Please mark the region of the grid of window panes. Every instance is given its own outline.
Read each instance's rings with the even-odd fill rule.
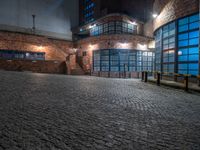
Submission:
[[[137,64],[137,53],[139,52],[135,51],[129,51],[129,62],[128,67],[129,65],[129,71],[132,72],[137,71],[137,69],[139,66]]]
[[[85,23],[88,23],[94,21],[93,15],[94,17],[94,11],[95,3],[91,0],[85,0],[84,3],[84,17]]]
[[[155,66],[156,71],[159,71],[159,67],[157,67],[159,63],[159,59],[162,64],[163,68],[162,71],[165,72],[174,72],[176,69],[178,73],[183,74],[188,74],[195,75],[195,76],[199,74],[199,14],[195,14],[190,16],[182,18],[163,27],[159,30],[157,31],[155,35],[156,43],[156,59],[155,57],[156,63],[155,61],[156,68]],[[159,50],[162,50],[161,56],[162,54],[164,58],[160,58],[159,51]],[[176,31],[175,26],[176,23],[177,25],[178,31]],[[163,32],[162,37],[161,39],[160,35],[160,32]],[[176,36],[177,38],[177,45],[175,42]],[[177,50],[177,52],[175,52],[175,51],[175,46]],[[177,68],[175,68],[174,64],[176,64]],[[176,63],[173,61],[177,59]],[[159,43],[163,43],[162,45]]]
[[[137,65],[137,70],[138,72],[142,71],[142,53],[143,52],[139,51],[137,53],[137,63],[136,61]]]
[[[173,73],[174,71],[175,54],[175,22],[173,22],[163,27],[162,33],[163,41],[163,72]]]
[[[120,60],[119,62],[119,56],[118,51],[114,50],[110,50],[110,71],[116,72],[114,71],[119,71],[119,64]]]
[[[13,60],[17,59],[30,60],[45,60],[45,53],[35,52],[26,52],[22,51],[10,50],[0,50],[0,59],[9,59]]]
[[[101,69],[100,67],[101,71],[109,71],[110,70],[109,67],[110,67],[109,62],[110,61],[109,56],[109,50],[102,50],[100,53],[100,65]]]
[[[142,52],[142,70],[145,71],[153,71],[153,67],[154,57],[154,53],[152,52]]]
[[[94,66],[93,64],[94,71],[96,71],[100,70],[100,51],[96,51],[97,52],[94,52],[93,58]]]
[[[139,51],[133,50],[115,49],[111,49],[109,50],[102,50],[94,51],[93,54],[93,70],[96,71],[106,71],[119,72],[128,71],[132,72],[137,71],[153,71],[154,53],[152,52]]]
[[[155,70],[157,71],[161,71],[161,64],[162,50],[162,39],[161,41],[162,35],[162,29],[160,29],[156,32],[155,37],[155,46],[156,44],[155,48],[156,46],[155,51]]]
[[[116,21],[112,21],[107,23],[97,25],[90,29],[90,35],[92,36],[96,36],[104,34],[119,34],[123,33],[130,34],[136,34],[137,32],[137,27],[136,25],[125,22]]]
[[[199,15],[197,14],[191,16],[183,18],[179,20],[178,21],[178,72],[181,74],[185,74],[198,75],[199,73],[199,64],[198,66],[199,60]]]

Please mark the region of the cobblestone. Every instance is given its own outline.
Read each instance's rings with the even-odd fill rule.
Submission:
[[[196,93],[185,93],[184,91],[163,87],[143,83],[136,79],[112,79],[82,76],[72,76],[8,72],[0,71],[0,150],[22,150],[112,150],[172,150],[176,149],[185,150],[200,150],[200,96]]]

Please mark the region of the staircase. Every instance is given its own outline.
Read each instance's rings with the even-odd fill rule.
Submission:
[[[77,62],[76,64],[76,68],[71,70],[71,75],[85,75],[84,71],[83,70]]]

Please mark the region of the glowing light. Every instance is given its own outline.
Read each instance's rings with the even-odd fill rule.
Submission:
[[[96,27],[96,24],[92,24],[94,25],[90,25],[89,28],[90,29]]]
[[[76,53],[77,52],[77,48],[73,48],[73,51]]]
[[[43,49],[43,46],[38,46],[38,49],[41,50]]]
[[[182,55],[182,51],[178,51],[178,55]]]
[[[123,48],[128,48],[129,44],[127,43],[120,43],[120,47]]]
[[[148,50],[147,45],[145,44],[137,44],[137,49],[140,50]]]
[[[153,18],[155,18],[159,15],[157,13],[153,13],[152,17],[153,15]]]
[[[88,49],[94,51],[92,50],[96,50],[99,49],[99,45],[97,44],[90,44],[89,46],[88,44]]]
[[[26,53],[26,57],[29,57],[30,54],[28,53]]]
[[[134,21],[129,24],[136,25],[138,24]]]

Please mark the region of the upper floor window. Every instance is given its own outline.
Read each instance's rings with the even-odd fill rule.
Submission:
[[[113,21],[109,22],[102,24],[96,26],[90,29],[90,35],[93,36],[97,36],[103,34],[119,34],[123,33],[130,34],[136,34],[137,32],[137,25],[135,25],[133,24],[120,21]]]

